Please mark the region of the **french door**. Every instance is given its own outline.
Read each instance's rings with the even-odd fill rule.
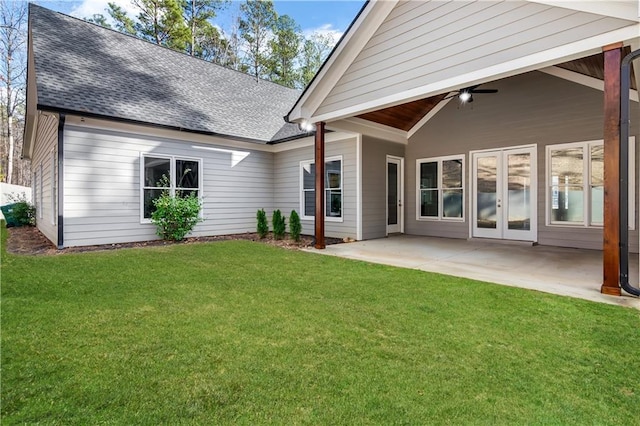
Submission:
[[[472,153],[473,180],[472,221],[472,235],[475,237],[532,241],[537,241],[537,175],[536,146],[486,151]]]
[[[398,233],[403,232],[403,205],[402,201],[403,187],[403,179],[404,175],[403,168],[404,159],[397,157],[387,156],[386,184],[387,202],[387,234]]]

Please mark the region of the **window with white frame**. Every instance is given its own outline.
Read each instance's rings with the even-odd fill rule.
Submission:
[[[566,225],[599,227],[603,225],[604,205],[604,146],[602,140],[547,146],[547,181],[548,193],[547,197],[548,223],[554,225]],[[632,176],[629,180],[630,222],[632,228],[634,223],[634,179]],[[629,171],[634,174],[635,139],[630,140]]]
[[[334,157],[325,160],[325,217],[329,220],[342,220],[342,207],[343,201],[342,184],[342,157]],[[315,162],[310,160],[301,162],[300,172],[301,174],[301,204],[300,208],[303,219],[313,219],[315,215]]]
[[[163,191],[167,191],[172,195],[186,197],[192,194],[198,197],[202,198],[201,177],[201,159],[185,158],[171,156],[151,155],[143,155],[141,162],[142,201],[141,216],[142,220],[148,220],[155,209],[153,201],[161,195]]]
[[[39,206],[38,212],[39,218],[42,219],[43,217],[43,206],[44,208],[43,199],[43,194],[44,190],[43,185],[43,165],[44,164],[40,163],[39,168],[39,201],[38,203],[40,207]]]
[[[51,162],[50,167],[51,173],[50,178],[51,178],[50,182],[51,198],[51,224],[54,225],[56,224],[57,215],[56,206],[57,202],[56,189],[57,176],[56,175],[56,152],[52,150],[51,155]]]
[[[417,219],[452,220],[464,220],[464,155],[423,159],[416,160],[417,186]]]

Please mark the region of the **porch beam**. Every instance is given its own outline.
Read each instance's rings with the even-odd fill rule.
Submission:
[[[325,202],[325,184],[324,180],[325,172],[325,122],[316,122],[315,143],[315,249],[325,249],[325,214],[324,210]]]
[[[603,238],[603,283],[601,287],[601,293],[611,295],[621,296],[621,291],[619,285],[620,239],[620,196],[619,192],[620,178],[620,138],[619,134],[621,114],[620,103],[621,87],[620,70],[622,55],[622,42],[603,47],[604,59],[604,125],[603,129],[604,147],[604,215]]]

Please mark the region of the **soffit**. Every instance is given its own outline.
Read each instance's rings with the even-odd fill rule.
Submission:
[[[358,115],[356,117],[405,131],[409,131],[411,129],[441,101],[446,97],[445,93],[429,97],[415,101]],[[601,80],[604,80],[604,55],[602,53],[571,61],[565,62],[557,65],[558,67],[584,75]],[[637,89],[636,79],[634,77],[634,70],[632,65],[631,85],[632,89]],[[623,50],[623,56],[630,53],[630,48],[626,46]],[[490,83],[486,83],[486,87],[490,87]]]

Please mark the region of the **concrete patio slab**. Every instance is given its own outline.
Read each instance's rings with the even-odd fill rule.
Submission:
[[[564,248],[482,240],[462,240],[402,235],[387,238],[326,246],[325,250],[308,250],[313,252],[353,259],[462,277],[605,303],[631,307],[640,309],[640,299],[626,294],[620,297],[600,294],[602,275],[602,255],[601,251]],[[635,287],[638,283],[638,255],[633,253],[630,257],[630,281]]]

